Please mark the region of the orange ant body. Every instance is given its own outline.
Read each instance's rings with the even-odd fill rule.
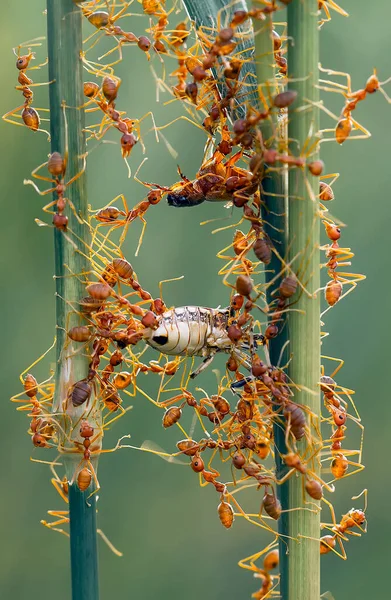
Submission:
[[[32,405],[31,415],[32,417],[30,425],[30,430],[32,434],[32,442],[35,447],[49,447],[49,442],[53,437],[55,429],[53,422],[49,417],[44,417],[41,403],[38,401],[36,396],[38,392],[38,384],[34,376],[28,373],[24,380],[24,386],[25,392],[29,398]]]
[[[189,34],[186,23],[180,22],[175,28],[170,37],[169,43],[177,57],[178,67],[175,71],[171,73],[171,76],[177,77],[178,83],[172,88],[175,96],[180,99],[186,98],[186,81],[188,73],[187,63],[193,59],[188,59],[186,49],[181,49],[185,42]]]
[[[391,99],[382,87],[391,80],[391,77],[380,83],[375,68],[373,73],[367,80],[364,88],[354,91],[351,90],[351,78],[349,74],[320,67],[320,70],[330,75],[340,75],[346,77],[347,81],[347,85],[343,85],[325,80],[321,80],[322,83],[331,84],[334,88],[324,87],[319,88],[324,90],[343,94],[346,99],[344,108],[342,110],[339,118],[329,112],[337,120],[337,124],[334,130],[327,129],[323,131],[334,131],[336,141],[340,144],[344,143],[350,135],[352,131],[357,130],[361,131],[363,135],[355,136],[355,139],[366,138],[370,136],[370,132],[353,119],[351,115],[357,104],[365,99],[368,94],[373,94],[378,91],[384,96],[388,103],[391,103]]]
[[[29,411],[29,417],[31,417],[30,425],[28,433],[32,435],[31,440],[35,447],[47,448],[53,446],[56,442],[56,420],[51,417],[50,412],[50,407],[52,403],[54,391],[54,385],[48,383],[44,386],[38,383],[34,376],[28,372],[22,380],[22,376],[26,371],[21,376],[24,392],[11,398],[11,401],[24,404],[16,410],[25,411]],[[28,395],[28,403],[24,405],[25,399],[19,397],[24,394]],[[44,390],[47,386],[47,391]],[[38,400],[38,393],[40,397]]]
[[[273,548],[274,543],[267,546],[264,550],[239,561],[239,566],[253,572],[255,578],[261,579],[262,583],[261,588],[252,594],[252,598],[256,600],[261,600],[272,597],[279,577],[269,573],[279,566],[279,554],[278,549]],[[263,560],[263,568],[258,567],[255,563],[265,552],[267,552]]]
[[[99,140],[113,127],[121,133],[120,143],[122,156],[127,165],[130,178],[131,172],[127,160],[136,144],[140,141],[144,154],[146,149],[141,136],[140,124],[146,117],[151,116],[156,136],[157,142],[159,140],[152,112],[148,112],[140,119],[132,119],[125,116],[126,112],[117,110],[115,102],[121,82],[120,78],[105,76],[103,80],[101,88],[94,82],[86,82],[84,85],[84,95],[97,105],[96,108],[87,109],[87,112],[92,112],[96,110],[100,110],[105,114],[99,126],[98,132],[95,129],[96,125],[91,125],[86,128],[90,131],[92,137]],[[137,131],[138,137],[135,136],[134,131]]]
[[[57,199],[43,207],[43,211],[53,214],[53,224],[57,230],[66,231],[68,223],[68,217],[63,213],[68,203],[79,223],[84,223],[78,214],[73,203],[70,199],[65,197],[66,188],[83,175],[86,167],[86,155],[81,156],[83,162],[81,170],[68,181],[65,181],[65,177],[68,159],[68,129],[65,108],[65,104],[63,104],[63,109],[65,129],[65,148],[64,157],[58,152],[51,153],[48,160],[40,165],[32,171],[32,177],[55,185],[42,192],[32,180],[24,180],[24,185],[32,185],[36,192],[42,196],[52,193],[56,194]],[[37,174],[46,165],[49,172],[52,177],[50,178]],[[55,212],[48,210],[56,204],[57,211]]]
[[[336,523],[334,511],[330,504],[330,508],[332,513],[333,524],[332,527],[327,526],[331,531],[333,535],[325,535],[320,538],[320,554],[326,554],[332,551],[345,561],[347,558],[346,552],[342,541],[348,541],[347,534],[354,536],[361,536],[361,534],[351,530],[354,528],[358,528],[361,532],[366,532],[366,498],[367,490],[363,490],[363,492],[358,496],[351,498],[354,499],[358,499],[363,493],[365,497],[365,505],[364,510],[352,508],[349,512],[343,515],[339,524]],[[335,548],[338,541],[341,552],[338,552]]]
[[[26,126],[32,131],[42,131],[48,134],[50,140],[50,134],[46,130],[40,129],[40,117],[38,111],[31,106],[33,101],[33,92],[31,88],[35,86],[47,85],[47,83],[33,83],[33,80],[26,75],[26,70],[37,69],[45,64],[34,67],[29,67],[30,61],[35,59],[35,54],[28,48],[28,54],[20,56],[19,52],[21,47],[19,45],[17,54],[14,48],[14,53],[17,57],[16,66],[19,72],[18,77],[18,86],[15,87],[16,90],[21,91],[24,98],[24,104],[3,115],[2,119],[7,122],[21,126]],[[22,109],[21,116],[23,124],[9,118]],[[31,44],[36,46],[41,44]]]
[[[358,451],[348,451],[342,452],[342,442],[344,441],[346,428],[345,424],[348,416],[345,406],[343,406],[340,394],[347,394],[349,397],[349,391],[343,389],[339,394],[336,390],[338,386],[332,377],[323,375],[320,379],[320,388],[324,395],[325,404],[331,415],[335,427],[330,438],[330,442],[331,460],[330,469],[335,479],[340,479],[346,476],[350,464],[356,469],[348,475],[361,471],[364,467],[361,463],[361,449]],[[353,454],[358,454],[359,458],[358,462],[351,461],[346,457]],[[360,425],[359,420],[351,417],[353,421]],[[333,375],[337,372],[342,364],[337,368]]]
[[[110,235],[111,231],[119,227],[123,227],[119,242],[120,248],[126,237],[128,227],[134,220],[139,219],[143,222],[143,226],[136,252],[137,257],[142,241],[147,223],[144,217],[145,214],[150,207],[159,203],[164,195],[162,189],[151,189],[145,200],[138,203],[133,209],[129,210],[125,198],[122,194],[114,199],[108,206],[96,212],[94,217],[99,221],[101,225],[109,225],[113,224],[106,237]],[[120,197],[124,205],[125,211],[120,210],[115,207],[111,206],[111,203],[116,201]]]
[[[368,79],[364,88],[353,92],[350,91],[350,79],[349,77],[348,92],[345,94],[347,99],[344,107],[342,111],[340,119],[337,124],[335,132],[336,141],[341,144],[348,138],[352,130],[353,125],[357,125],[351,116],[352,111],[356,108],[358,102],[362,101],[366,98],[367,94],[372,94],[379,90],[381,91],[389,103],[391,100],[381,87],[390,80],[387,80],[381,84],[376,74],[376,68],[373,73]]]
[[[168,188],[152,184],[159,189],[168,192],[167,199],[169,206],[178,207],[187,207],[196,206],[205,201],[231,201],[237,206],[242,206],[258,188],[261,176],[259,172],[253,173],[245,169],[236,166],[235,164],[242,156],[241,151],[224,161],[224,154],[217,148],[211,159],[202,165],[196,176],[196,179],[192,181],[187,178],[179,171],[182,181]]]
[[[341,231],[339,227],[329,220],[323,220],[325,227],[327,236],[332,243],[322,248],[326,251],[326,257],[329,259],[325,266],[328,270],[328,274],[331,279],[326,285],[325,290],[325,298],[328,305],[332,307],[342,298],[343,284],[350,284],[353,290],[357,283],[366,277],[358,274],[344,273],[337,272],[338,267],[352,265],[349,261],[354,255],[349,248],[340,248],[338,241],[341,235]]]
[[[113,11],[110,13],[101,10],[93,11],[86,7],[82,7],[83,13],[87,19],[98,31],[90,35],[84,42],[85,43],[95,36],[97,32],[101,31],[110,36],[121,38],[115,48],[98,58],[100,60],[113,52],[118,48],[119,54],[119,59],[110,65],[105,65],[106,68],[113,66],[122,60],[122,45],[127,43],[136,44],[141,50],[147,54],[149,60],[149,51],[151,44],[150,40],[144,36],[138,37],[131,32],[125,32],[116,23],[119,19],[127,16],[131,16],[131,13],[124,14],[133,0],[126,2],[122,9],[116,14],[114,14],[115,6],[113,2]],[[98,42],[101,36],[89,47],[90,51]]]
[[[158,22],[149,30],[152,34],[154,40],[153,47],[156,52],[166,54],[167,50],[162,40],[164,37],[164,31],[168,24],[168,19],[169,13],[166,12],[164,8],[165,0],[161,1],[157,0],[142,0],[142,5],[144,13],[150,16],[158,17]],[[175,6],[171,9],[174,10]]]
[[[33,181],[29,180],[24,180],[24,184],[32,185],[39,195],[44,195],[54,193],[57,195],[57,199],[43,207],[43,211],[53,214],[53,224],[58,230],[66,231],[68,222],[68,217],[63,214],[67,204],[69,204],[79,222],[82,223],[82,221],[78,215],[73,204],[70,199],[65,197],[66,187],[70,185],[80,177],[84,173],[85,167],[85,160],[81,171],[78,173],[67,182],[65,182],[65,175],[68,155],[67,150],[64,159],[59,152],[54,152],[49,156],[49,160],[39,166],[32,172],[32,176],[40,180],[46,181],[55,184],[54,187],[41,191]],[[53,178],[48,178],[37,174],[43,166],[47,166],[49,172]],[[49,209],[56,204],[57,212],[50,211]]]
[[[69,533],[63,529],[60,529],[59,526],[69,524],[70,520],[68,510],[49,510],[48,515],[56,519],[55,521],[49,522],[45,520],[41,520],[41,524],[53,531],[56,531],[68,537],[69,537]],[[54,477],[51,478],[51,482],[55,489],[67,505],[69,501],[68,495],[69,493],[69,483],[66,476],[60,479],[54,468],[54,464],[50,462],[50,467]],[[101,529],[96,529],[97,532],[112,552],[117,556],[121,557],[123,554],[115,548],[113,544],[108,539]]]

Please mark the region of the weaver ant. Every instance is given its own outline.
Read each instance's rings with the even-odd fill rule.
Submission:
[[[19,72],[18,77],[18,81],[19,85],[15,87],[16,90],[21,91],[25,99],[23,104],[3,115],[3,120],[10,123],[20,126],[27,126],[32,132],[41,131],[47,134],[50,141],[50,135],[48,131],[40,128],[40,117],[38,111],[31,106],[33,101],[33,92],[31,88],[39,86],[48,85],[53,82],[37,83],[33,83],[32,79],[27,76],[26,71],[37,69],[47,64],[47,61],[34,67],[29,66],[31,60],[35,60],[35,53],[31,51],[31,47],[42,45],[39,43],[33,43],[25,42],[12,50],[17,57],[16,66]],[[22,109],[21,116],[23,124],[10,118]],[[20,55],[20,49],[27,45],[29,46],[27,55]],[[37,109],[46,111],[49,109]]]
[[[32,185],[36,192],[42,196],[53,193],[57,194],[57,199],[43,207],[43,211],[53,214],[53,223],[56,228],[64,231],[67,229],[68,217],[63,214],[67,204],[70,206],[76,218],[81,225],[83,221],[77,212],[74,205],[70,199],[65,197],[66,188],[77,180],[84,173],[86,166],[86,154],[79,158],[83,159],[82,169],[68,181],[65,181],[65,177],[68,160],[68,130],[65,109],[65,104],[63,104],[63,109],[65,128],[65,148],[64,157],[58,152],[54,152],[48,157],[50,158],[31,172],[34,178],[54,184],[54,186],[42,192],[32,180],[24,179],[24,185]],[[53,176],[50,178],[37,174],[44,166],[47,166],[49,173]],[[48,210],[56,204],[57,212]]]

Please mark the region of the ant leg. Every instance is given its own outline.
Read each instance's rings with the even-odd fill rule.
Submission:
[[[44,167],[48,165],[48,161],[46,161],[34,169],[31,173],[32,177],[39,180],[46,181],[51,183],[55,183],[55,179],[47,177],[40,175],[38,175],[38,172]]]
[[[147,224],[146,220],[142,217],[144,216],[139,215],[140,220],[144,223],[143,224],[141,235],[140,234],[138,245],[136,250],[135,255],[137,258],[140,249]],[[124,240],[126,236],[127,229],[126,225],[124,231],[121,236],[120,241],[120,246]]]
[[[108,547],[116,556],[121,557],[123,556],[123,553],[116,549],[115,546],[114,546],[100,528],[96,530],[104,542]]]
[[[343,16],[348,17],[349,15],[345,10],[334,2],[334,0],[327,0],[327,2],[330,7],[331,8],[338,13]]]
[[[83,41],[83,47],[92,39],[97,35],[100,34],[100,36],[94,41],[90,47],[85,50],[85,54],[93,48],[102,38],[104,34],[99,30],[96,30],[91,34],[84,40]]]
[[[349,73],[337,71],[330,69],[326,69],[322,68],[321,64],[319,62],[319,69],[320,71],[325,73],[328,75],[334,75],[341,76],[345,78],[346,78],[346,84],[345,89],[347,90],[347,94],[351,94],[351,77]],[[324,83],[330,83],[339,87],[340,87],[341,84],[334,84],[334,82],[327,82],[327,81]]]
[[[202,362],[190,375],[190,378],[193,379],[197,376],[211,364],[216,354],[216,352],[215,351],[211,351],[211,352]]]
[[[235,513],[235,516],[241,516],[243,517],[249,522],[276,535],[276,532],[270,527],[266,524],[263,524],[256,521],[247,515],[244,511],[240,505],[230,492],[226,496],[227,501],[229,501],[233,503],[237,509],[238,509],[239,513]]]
[[[259,558],[270,550],[274,549],[274,548],[278,547],[278,536],[276,536],[274,540],[270,543],[261,551],[243,559],[238,562],[238,566],[244,569],[253,571],[257,571],[258,567],[254,564]],[[249,562],[249,564],[245,563]]]
[[[362,496],[364,496],[364,507],[363,512],[366,512],[367,508],[367,504],[368,490],[365,488],[359,495],[355,496],[352,497],[352,500],[356,500],[360,498]]]
[[[104,208],[110,207],[112,204],[116,202],[116,200],[121,199],[122,202],[124,207],[124,211],[120,211],[120,214],[124,216],[129,213],[129,211],[125,196],[123,194],[119,194],[110,201]],[[97,213],[101,211],[103,209],[99,209],[90,211],[92,213]]]
[[[127,42],[125,41],[127,40],[118,40],[113,36],[116,40],[118,44],[104,54],[98,57],[99,61],[103,59],[111,54],[117,50],[118,50],[118,56],[119,56],[118,60],[114,61],[113,63],[109,63],[104,66],[107,67],[112,67],[116,65],[122,61],[123,60],[122,49],[122,45]]]
[[[196,127],[200,129],[205,133],[205,131],[203,127],[194,121],[187,117],[183,115],[181,116],[176,118],[164,125],[156,127],[156,130],[159,131],[165,129],[176,122],[182,120],[184,120],[190,123]]]
[[[86,153],[82,155],[83,165],[80,171],[69,180],[66,184],[68,186],[70,185],[75,181],[85,172],[86,166],[86,162],[87,154],[89,153]]]
[[[342,359],[336,358],[326,355],[322,355],[322,357],[320,358],[324,359],[337,362],[339,364],[338,365],[335,370],[331,373],[330,377],[332,378],[336,377],[335,376],[340,370],[343,366],[344,364],[344,360]]]
[[[67,202],[75,216],[77,220],[80,224],[84,224],[84,220],[79,216],[73,203],[69,198],[67,198]]]
[[[365,128],[352,118],[351,119],[352,123],[355,127],[355,128],[363,133],[363,135],[359,135],[347,138],[350,139],[367,139],[371,137],[371,133]]]
[[[318,26],[318,30],[319,28],[320,30],[324,23],[331,21],[331,17],[330,12],[326,4],[323,1],[321,8],[323,8],[326,18],[323,18],[319,21]],[[320,16],[321,12],[321,9],[319,9],[318,13]]]
[[[176,402],[184,399],[185,397],[183,393],[181,393],[176,396],[164,401],[158,403],[158,406],[163,407],[167,407]]]
[[[282,479],[276,479],[276,483],[279,485],[280,485],[286,482],[293,474],[296,470],[294,468],[290,470],[289,470]]]
[[[43,211],[48,213],[49,214],[55,214],[55,211],[53,211],[47,210],[51,207],[57,204],[57,200],[55,200],[46,205],[42,208]]]
[[[156,124],[154,116],[152,111],[150,111],[144,115],[139,121],[140,124],[146,117],[150,116],[152,121],[153,127],[155,134],[156,141],[159,142],[159,139],[156,128]],[[141,135],[140,133],[140,137],[141,139]]]
[[[24,127],[26,127],[25,123],[21,122],[15,121],[9,118],[10,117],[14,115],[19,111],[25,108],[24,104],[6,113],[2,116],[2,119],[7,122],[12,124]],[[20,114],[18,116],[21,118]]]
[[[382,85],[388,83],[390,80],[391,82],[391,78],[388,78],[387,80],[381,83],[379,88],[378,88],[380,92],[389,104],[390,102],[391,104],[391,99],[390,97],[385,91],[382,87]]]
[[[159,281],[159,286],[160,298],[162,301],[163,297],[163,283],[168,283],[181,280],[185,277],[183,275],[178,277]]]
[[[41,524],[50,529],[58,532],[63,534],[69,538],[69,533],[63,530],[58,528],[59,525],[67,524],[70,520],[68,514],[69,516],[69,511],[48,511],[49,516],[61,517],[56,521],[49,523],[45,520],[40,520]]]

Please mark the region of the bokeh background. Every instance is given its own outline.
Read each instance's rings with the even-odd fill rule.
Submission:
[[[364,472],[340,482],[333,501],[338,516],[352,507],[351,497],[365,487],[369,489],[368,532],[363,538],[353,538],[347,546],[348,559],[345,563],[332,554],[324,557],[322,591],[331,590],[336,600],[384,597],[389,587],[391,481],[388,464],[391,416],[389,382],[391,317],[388,311],[390,294],[389,259],[391,215],[390,194],[391,107],[379,93],[361,103],[354,116],[372,132],[371,139],[342,145],[324,144],[321,152],[328,171],[342,173],[334,187],[336,199],[331,211],[349,226],[343,231],[343,243],[355,251],[353,272],[365,273],[367,278],[356,291],[327,315],[325,329],[331,333],[324,343],[324,352],[346,360],[338,382],[357,391],[356,402],[365,425]],[[44,218],[41,199],[22,183],[36,165],[45,160],[50,148],[44,135],[1,122],[1,214],[2,334],[0,372],[2,394],[0,496],[0,598],[32,598],[64,600],[70,597],[68,539],[39,525],[47,510],[65,508],[49,482],[48,467],[30,462],[30,457],[47,459],[44,452],[33,448],[25,432],[29,423],[7,399],[21,390],[18,375],[52,344],[54,332],[53,234],[51,228],[37,228],[34,217]],[[113,597],[149,599],[248,598],[257,586],[251,575],[235,566],[238,560],[262,548],[271,538],[239,519],[230,531],[223,530],[216,515],[217,496],[212,488],[200,489],[191,470],[136,451],[124,450],[100,459],[99,477],[102,488],[99,503],[99,524],[125,556],[117,559],[102,543],[100,548],[101,598]],[[124,250],[146,288],[157,294],[159,280],[185,275],[185,279],[165,287],[165,300],[170,305],[194,304],[216,306],[227,302],[227,294],[217,277],[216,251],[222,247],[225,238],[210,234],[213,226],[200,227],[200,221],[229,215],[221,205],[204,204],[194,209],[175,211],[163,203],[150,209],[145,240],[138,258],[133,257],[140,225],[133,225]],[[344,0],[343,6],[351,15],[348,20],[336,14],[321,32],[322,65],[352,74],[353,89],[361,88],[375,65],[382,81],[391,75],[391,4],[386,0],[370,4],[365,0]],[[20,94],[15,91],[16,71],[12,48],[19,43],[45,34],[44,1],[38,0],[2,3],[0,50],[2,72],[1,115],[20,103]],[[139,176],[168,186],[177,180],[176,161],[186,175],[193,178],[203,156],[204,134],[181,120],[164,131],[178,154],[177,162],[161,143],[156,145],[149,123],[143,126],[148,159]],[[183,112],[177,103],[164,106],[168,93],[156,101],[155,84],[145,56],[136,48],[125,48],[125,59],[117,72],[123,79],[118,106],[137,118],[152,109],[160,126]],[[94,207],[102,206],[123,191],[131,207],[143,198],[144,189],[128,177],[117,145],[101,145],[93,152],[88,167],[89,200]],[[107,436],[107,447],[123,434],[130,433],[135,446],[148,439],[172,452],[178,433],[162,430],[161,413],[140,396],[132,402],[134,407]],[[47,106],[47,88],[38,88],[34,106]],[[133,173],[143,158],[138,144],[130,159]],[[45,378],[50,368],[50,358],[34,371],[37,377]],[[343,98],[329,94],[328,106],[337,112]],[[45,70],[32,72],[33,80],[45,81]],[[45,60],[45,46],[37,49],[37,62]],[[140,30],[141,22],[133,17],[129,29]],[[214,376],[209,372],[202,383],[206,388]],[[160,64],[154,59],[153,66],[159,72]]]

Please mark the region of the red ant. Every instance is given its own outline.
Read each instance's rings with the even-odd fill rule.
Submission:
[[[65,176],[68,159],[68,132],[65,106],[63,103],[63,108],[65,127],[65,150],[64,157],[58,152],[53,152],[49,157],[48,161],[43,163],[33,170],[32,175],[36,179],[49,182],[55,186],[43,191],[39,190],[38,186],[31,180],[24,180],[24,185],[32,185],[36,191],[41,196],[54,193],[57,195],[57,199],[43,207],[43,211],[53,214],[53,224],[58,230],[66,231],[68,222],[68,217],[63,214],[67,204],[70,206],[77,220],[82,224],[84,222],[77,213],[74,205],[70,199],[65,197],[66,188],[78,179],[84,173],[86,166],[86,155],[82,155],[83,164],[81,170],[68,181],[65,181]],[[47,166],[49,173],[52,175],[52,179],[38,174],[38,172],[43,166]],[[57,212],[47,210],[56,204]]]
[[[27,76],[26,71],[29,70],[38,69],[46,64],[47,61],[35,67],[29,67],[30,61],[35,59],[35,55],[29,46],[27,55],[20,55],[20,49],[27,44],[22,44],[15,49],[12,50],[17,57],[16,66],[19,72],[18,79],[19,84],[15,89],[22,92],[25,99],[24,104],[4,114],[2,118],[7,122],[20,126],[26,126],[32,131],[42,131],[48,135],[50,141],[50,136],[49,132],[40,128],[40,116],[36,109],[31,106],[33,99],[33,92],[31,88],[44,85],[48,85],[53,82],[43,83],[33,83],[33,80]],[[23,124],[10,118],[22,109],[21,116]],[[42,44],[36,43],[31,43],[30,46],[39,46]],[[38,109],[41,110],[48,110],[46,109]]]

